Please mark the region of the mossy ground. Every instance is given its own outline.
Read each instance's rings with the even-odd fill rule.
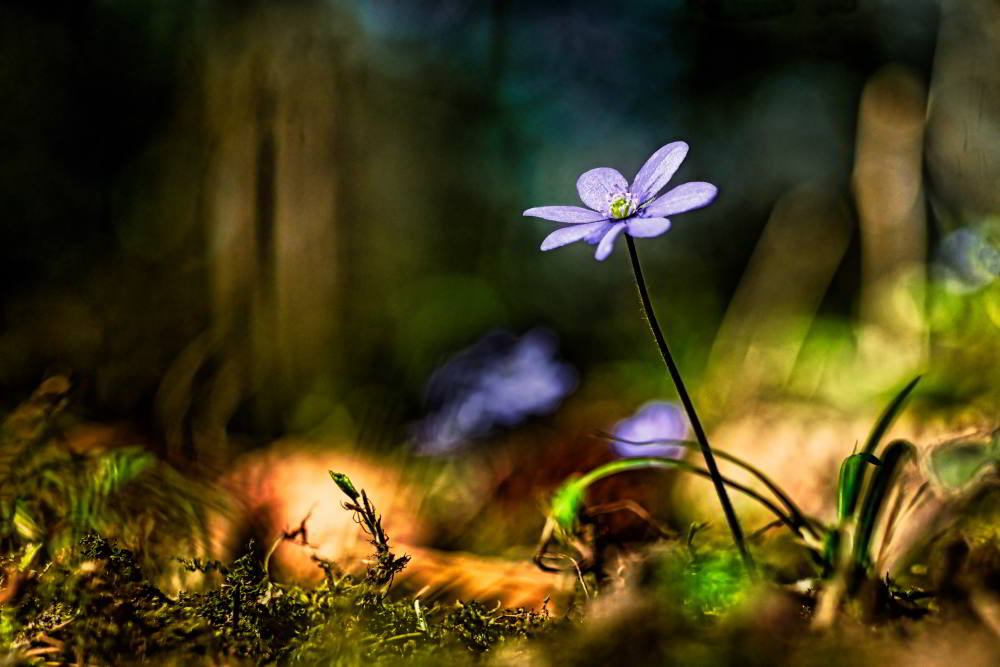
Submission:
[[[395,556],[372,499],[335,475],[331,488],[331,502],[338,486],[375,552],[363,577],[344,573],[336,563],[316,558],[321,583],[308,587],[271,578],[266,548],[251,544],[232,562],[206,561],[196,556],[203,526],[200,488],[135,447],[83,456],[63,451],[52,433],[63,395],[58,386],[46,386],[5,420],[0,436],[3,524],[0,533],[0,665],[241,664],[359,665],[482,664],[558,666],[657,664],[709,665],[998,664],[1000,623],[1000,495],[995,480],[987,479],[960,504],[958,520],[929,543],[904,581],[869,579],[844,603],[833,626],[817,630],[814,621],[819,583],[801,585],[810,569],[801,549],[786,539],[764,539],[753,546],[762,567],[762,581],[751,586],[721,527],[714,527],[623,551],[629,565],[585,575],[567,612],[556,616],[546,609],[507,609],[475,602],[433,602],[394,593],[389,586],[410,559]],[[161,582],[177,562],[198,584],[176,593]]]
[[[401,661],[464,664],[513,640],[536,637],[546,630],[547,614],[533,611],[488,609],[479,603],[422,606],[412,599],[390,599],[365,581],[339,574],[334,564],[318,562],[326,574],[321,584],[310,588],[273,582],[251,551],[230,563],[187,561],[187,567],[207,574],[214,580],[201,591],[169,596],[147,579],[132,553],[93,533],[85,537],[70,559],[48,562],[35,562],[21,570],[15,558],[8,558],[4,591],[13,591],[3,609],[2,639],[9,652],[5,664],[114,664],[146,662],[176,664],[234,662],[238,664],[391,664]]]
[[[256,548],[230,563],[186,560],[184,567],[204,574],[204,585],[197,591],[168,595],[147,577],[133,553],[96,534],[85,535],[76,548],[49,560],[22,551],[5,556],[0,637],[6,650],[4,665],[75,664],[301,664],[306,665],[461,664],[605,665],[610,664],[761,665],[865,664],[873,660],[921,659],[936,665],[959,643],[970,664],[990,664],[997,655],[996,635],[985,618],[995,602],[996,549],[978,539],[997,519],[994,501],[984,501],[980,511],[942,540],[942,550],[968,543],[970,550],[942,565],[933,559],[926,577],[948,593],[906,601],[906,590],[897,585],[847,604],[835,628],[821,632],[812,627],[815,592],[776,583],[781,575],[772,569],[766,582],[751,586],[742,575],[737,554],[708,539],[696,548],[682,540],[659,544],[627,579],[607,584],[598,594],[591,585],[564,617],[554,617],[541,610],[492,608],[476,602],[427,604],[411,597],[394,597],[368,578],[342,574],[333,562],[316,561],[324,575],[320,584],[309,588],[271,580]],[[900,600],[922,613],[901,613]],[[883,613],[873,616],[868,611],[874,603]]]

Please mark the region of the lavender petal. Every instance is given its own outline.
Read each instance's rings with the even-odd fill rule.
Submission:
[[[594,257],[599,261],[605,260],[613,250],[615,241],[618,236],[626,227],[625,223],[615,223],[608,231],[599,243]]]
[[[648,457],[678,459],[682,458],[686,449],[682,446],[665,443],[633,444],[617,441],[615,441],[612,446],[616,454],[623,458]]]
[[[671,178],[685,158],[689,149],[689,145],[682,141],[677,141],[663,146],[652,155],[637,173],[631,188],[632,193],[638,196],[641,204],[647,201],[661,190]]]
[[[672,458],[680,458],[684,452],[684,448],[670,442],[682,440],[686,435],[688,428],[684,415],[677,405],[661,401],[654,401],[646,404],[632,416],[617,423],[612,431],[615,438],[613,445],[615,452],[624,457],[643,456],[658,456]]]
[[[624,177],[615,169],[607,168],[596,168],[583,173],[577,181],[577,190],[582,202],[589,207],[602,213],[606,218],[609,214],[608,207],[611,199],[614,195],[626,192],[628,188],[628,184]]]
[[[643,210],[644,215],[651,217],[662,217],[682,213],[703,207],[711,203],[717,195],[718,191],[717,187],[707,182],[689,182],[675,187],[657,199],[648,204]]]
[[[602,220],[596,222],[580,224],[575,225],[558,229],[547,236],[543,241],[540,250],[546,251],[563,246],[568,244],[585,238],[593,234],[605,232],[612,227],[611,223]]]
[[[627,233],[631,236],[637,238],[649,238],[658,236],[664,233],[670,229],[671,223],[669,219],[660,217],[639,218],[635,217],[627,220]]]
[[[611,227],[598,229],[593,232],[583,239],[585,242],[591,245],[597,245],[603,238],[607,231]]]
[[[527,217],[535,217],[558,222],[575,224],[582,223],[596,222],[607,218],[606,214],[576,206],[545,206],[530,208],[524,211],[523,215]]]

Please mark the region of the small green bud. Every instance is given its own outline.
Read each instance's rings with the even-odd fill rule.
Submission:
[[[357,501],[360,495],[350,479],[346,474],[329,471],[331,478],[344,494],[349,497],[352,501]]]

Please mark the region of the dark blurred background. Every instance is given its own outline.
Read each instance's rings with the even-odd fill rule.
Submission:
[[[671,394],[640,316],[622,250],[600,265],[579,245],[544,254],[537,249],[550,223],[520,216],[528,206],[576,202],[575,177],[593,166],[615,166],[629,177],[662,144],[683,138],[693,148],[675,180],[711,180],[722,192],[713,207],[678,217],[669,235],[639,244],[657,303],[690,382],[719,399],[705,409],[717,418],[732,394],[774,390],[845,397],[884,390],[935,358],[935,330],[973,332],[945,349],[979,368],[942,385],[972,395],[995,381],[998,305],[994,251],[1000,202],[1000,6],[989,0],[723,0],[616,3],[407,1],[5,0],[0,5],[0,387],[7,402],[22,398],[48,372],[72,372],[87,410],[97,418],[130,417],[156,426],[176,450],[235,431],[258,435],[326,430],[362,437],[372,423],[387,424],[393,438],[421,413],[424,381],[443,360],[497,327],[518,333],[543,325],[558,334],[562,356],[581,371],[580,392],[640,401]],[[972,235],[956,252],[947,289],[935,266],[943,240],[961,229]]]

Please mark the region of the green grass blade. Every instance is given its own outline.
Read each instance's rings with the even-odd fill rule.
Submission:
[[[847,458],[841,469],[841,475],[838,486],[838,517],[842,523],[853,517],[857,501],[864,483],[867,468],[852,456]],[[879,417],[870,433],[860,454],[875,457],[875,451],[886,433],[901,411],[905,402],[923,376],[918,375],[899,391]]]
[[[877,466],[881,463],[878,458],[865,452],[860,452],[845,458],[841,466],[838,484],[837,513],[838,521],[842,523],[853,515],[860,494],[864,476],[864,466],[869,465]]]
[[[922,375],[918,375],[907,384],[893,399],[880,416],[872,430],[862,450],[863,453],[874,455],[881,440],[901,411],[905,402],[921,379]]]
[[[834,573],[839,559],[843,536],[843,531],[837,527],[827,532],[824,542],[820,560],[821,560],[822,570],[821,576],[825,579],[830,577]]]
[[[898,473],[908,457],[916,456],[916,448],[909,442],[902,440],[895,440],[886,447],[881,464],[874,475],[860,510],[860,515],[854,542],[853,559],[856,565],[865,570],[871,568],[872,560],[870,551],[875,528],[890,492],[898,477]]]

